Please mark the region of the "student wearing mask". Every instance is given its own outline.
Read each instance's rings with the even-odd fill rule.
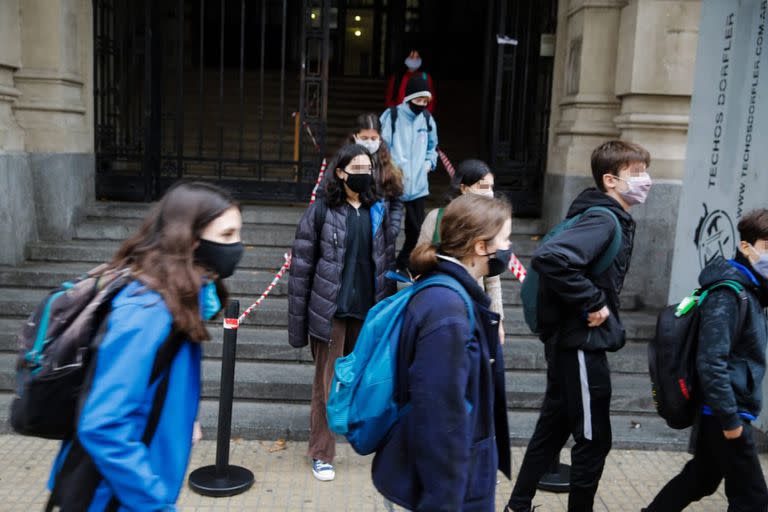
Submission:
[[[193,425],[199,406],[202,343],[210,338],[204,322],[213,318],[222,308],[228,295],[222,281],[232,274],[243,254],[240,208],[228,193],[212,185],[192,182],[172,187],[147,216],[139,232],[123,243],[107,269],[128,269],[134,278],[114,299],[85,384],[75,438],[64,443],[53,465],[49,485],[52,490],[50,505],[65,510],[134,510],[173,511],[184,479],[192,443]],[[165,353],[171,355],[169,368],[151,383],[150,376],[157,361],[163,361]],[[150,442],[143,442],[142,434],[150,421],[156,425]]]
[[[432,78],[428,73],[420,70],[422,66],[422,60],[418,50],[412,50],[404,61],[406,68],[406,72],[396,73],[389,78],[387,85],[385,104],[387,108],[396,106],[402,103],[406,95],[406,88],[409,80],[415,75],[420,75],[427,83],[428,89],[431,94],[432,100],[426,109],[431,113],[435,112],[436,100],[435,90]]]
[[[504,362],[498,335],[499,315],[489,310],[490,300],[477,283],[480,278],[498,275],[506,269],[510,258],[511,208],[505,200],[466,194],[448,204],[441,225],[441,242],[420,244],[411,255],[411,267],[420,275],[445,274],[458,281],[471,298],[475,321],[472,333],[466,303],[455,291],[439,286],[425,288],[412,297],[404,313],[398,370],[407,372],[407,390],[397,390],[404,395],[408,410],[393,427],[385,443],[375,454],[372,471],[374,484],[387,501],[390,511],[395,505],[411,510],[493,512],[498,469],[510,476],[510,457],[504,379]]]
[[[494,198],[494,176],[487,164],[480,160],[470,159],[462,161],[457,167],[455,175],[452,180],[451,187],[451,194],[454,198],[464,194],[471,193]],[[500,315],[502,320],[499,324],[499,336],[503,345],[505,335],[503,324],[504,317],[501,284],[501,280],[499,276],[481,278],[478,283],[486,292],[491,299],[491,311]],[[419,237],[418,244],[431,242],[440,243],[440,224],[446,208],[437,208],[428,213],[422,225]]]
[[[361,145],[349,144],[342,147],[328,166],[332,171],[327,182],[324,197],[309,207],[297,226],[288,286],[289,343],[295,347],[302,347],[310,343],[316,367],[311,400],[310,431],[308,454],[312,462],[312,473],[317,480],[326,481],[334,480],[335,437],[327,425],[326,408],[336,359],[351,353],[370,307],[394,292],[394,282],[384,279],[390,269],[394,242],[387,205],[378,196],[373,175],[373,163],[369,152]]]
[[[576,442],[570,454],[572,463],[568,507],[569,512],[591,511],[601,475],[612,443],[610,418],[611,382],[606,352],[621,349],[625,342],[625,331],[619,316],[619,295],[629,268],[635,231],[635,222],[629,212],[634,206],[644,203],[652,185],[647,169],[650,164],[649,152],[637,144],[614,139],[601,145],[592,152],[591,165],[596,187],[583,191],[571,205],[567,217],[583,214],[571,228],[562,231],[538,247],[532,260],[532,266],[540,275],[539,323],[547,361],[547,388],[537,424],[528,447],[506,510],[516,512],[530,511],[538,483],[572,434]],[[620,248],[609,269],[596,276],[589,272],[590,267],[599,260],[617,234],[621,236]],[[593,206],[608,210],[587,210]]]
[[[762,384],[765,373],[768,326],[765,309],[768,305],[768,209],[759,209],[746,214],[739,223],[740,244],[735,258],[730,261],[718,256],[702,270],[698,281],[703,289],[726,280],[739,282],[745,290],[747,302],[744,322],[739,332],[739,296],[733,291],[724,287],[713,289],[700,306],[700,321],[696,363],[702,402],[701,414],[693,430],[692,444],[695,454],[679,474],[667,483],[647,508],[646,512],[676,512],[685,509],[688,505],[714,493],[724,479],[729,511],[768,511],[768,491],[755,445],[753,421],[757,420],[762,404]]]
[[[428,173],[436,167],[438,138],[436,121],[425,109],[432,98],[425,80],[417,75],[409,80],[406,90],[406,95],[402,103],[385,111],[381,116],[381,136],[391,150],[393,162],[402,170],[404,181],[404,192],[402,198],[405,208],[405,240],[396,262],[398,271],[407,273],[410,254],[417,242],[421,226],[425,216],[425,201],[429,193]]]
[[[403,173],[393,161],[388,147],[381,137],[381,125],[378,116],[372,113],[358,115],[352,133],[346,142],[359,144],[366,148],[371,155],[374,169],[374,178],[378,195],[384,200],[389,212],[389,218],[390,240],[397,240],[403,215],[403,203],[401,199],[403,192]],[[395,244],[390,245],[389,263],[391,267],[395,268]]]

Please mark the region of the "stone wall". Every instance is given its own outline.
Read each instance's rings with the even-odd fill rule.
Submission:
[[[92,9],[90,0],[6,0],[0,4],[0,199],[0,264],[16,264],[23,260],[25,244],[40,237],[50,239],[70,238],[73,225],[81,208],[93,199],[94,190],[92,56]]]
[[[561,0],[559,4],[549,152],[544,201],[544,216],[551,226],[563,217],[571,201],[583,188],[593,185],[589,162],[591,151],[603,141],[613,138],[624,138],[644,145],[652,154],[651,172],[656,184],[647,203],[632,210],[638,224],[632,268],[627,279],[626,290],[639,295],[646,305],[654,307],[666,304],[679,199],[682,182],[690,101],[692,91],[700,9],[699,0]]]

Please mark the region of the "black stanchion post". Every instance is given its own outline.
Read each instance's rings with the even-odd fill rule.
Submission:
[[[220,390],[219,413],[217,431],[216,465],[200,467],[190,474],[189,481],[190,488],[199,494],[215,497],[233,496],[247,491],[253,484],[255,479],[253,473],[244,467],[229,465],[229,452],[231,436],[231,426],[234,385],[234,374],[239,311],[239,301],[231,300],[227,306],[225,314],[222,354],[222,364]]]
[[[558,454],[550,467],[540,480],[538,485],[538,489],[545,491],[557,493],[562,493],[569,492],[570,488],[570,466],[565,464],[560,464],[560,454]]]

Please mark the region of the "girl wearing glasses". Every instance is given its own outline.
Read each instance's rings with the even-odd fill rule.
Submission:
[[[342,147],[328,166],[333,171],[326,181],[324,197],[309,207],[299,223],[293,248],[293,257],[288,286],[289,302],[289,342],[294,348],[310,344],[316,367],[311,402],[309,452],[313,474],[319,481],[334,480],[335,437],[327,426],[326,407],[336,359],[351,352],[368,311],[374,304],[394,292],[394,283],[385,279],[386,272],[390,270],[395,241],[386,201],[380,200],[373,175],[373,164],[369,151],[359,144],[349,144]]]

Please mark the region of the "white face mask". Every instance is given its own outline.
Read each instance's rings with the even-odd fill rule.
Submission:
[[[764,278],[768,280],[768,253],[762,253],[757,250],[754,246],[750,246],[753,252],[758,255],[758,260],[752,263],[752,268]]]
[[[411,71],[415,71],[419,69],[421,67],[422,63],[422,62],[421,58],[406,58],[405,63],[405,64]]]
[[[644,173],[640,176],[637,176],[626,179],[614,176],[617,179],[625,182],[628,186],[626,191],[617,191],[628,204],[632,206],[645,203],[645,202],[653,184],[651,177],[648,173]]]
[[[355,138],[356,144],[360,145],[366,148],[371,155],[377,153],[380,147],[381,141],[380,139],[371,140],[371,139],[362,140],[362,139]]]

